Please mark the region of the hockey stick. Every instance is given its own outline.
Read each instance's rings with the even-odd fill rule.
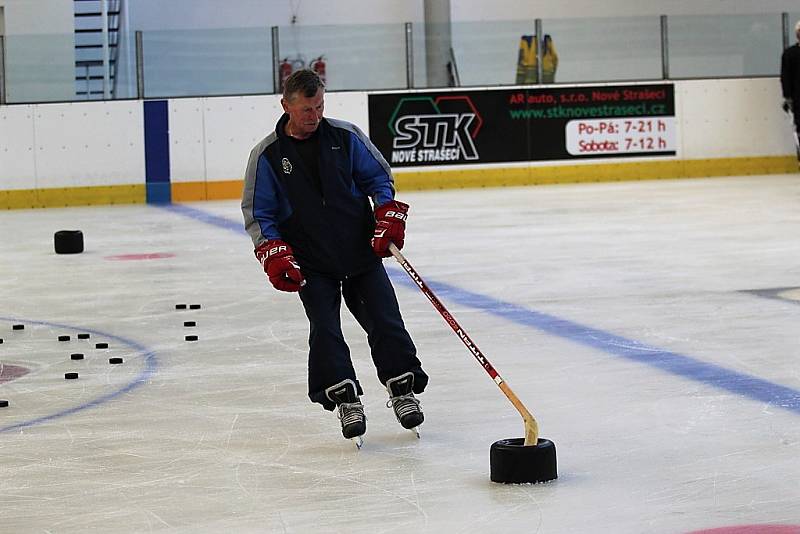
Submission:
[[[536,420],[519,399],[464,330],[428,286],[393,243],[388,246],[391,253],[421,290],[452,329],[514,406],[523,418],[525,429],[525,436],[524,445],[536,446],[538,442],[538,425]]]

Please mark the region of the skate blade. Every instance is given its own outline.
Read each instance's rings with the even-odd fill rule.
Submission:
[[[414,433],[418,439],[421,439],[421,435],[419,427],[415,427],[409,430]]]
[[[363,437],[361,436],[357,436],[353,438],[349,438],[355,443],[357,450],[361,449],[363,445]]]

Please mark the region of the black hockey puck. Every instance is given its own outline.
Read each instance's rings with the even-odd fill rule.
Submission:
[[[88,339],[90,338],[90,334],[88,333],[79,333],[77,336],[78,339]]]
[[[9,401],[7,400],[0,400],[0,408],[4,407],[8,407],[9,405]]]
[[[80,353],[74,353],[70,355],[72,361],[73,360],[83,360],[84,358],[84,354]]]
[[[24,330],[24,325],[22,324],[14,324],[12,327],[13,330]]]
[[[65,341],[70,341],[70,336],[68,335],[62,335],[58,336],[58,341],[62,342]]]
[[[183,310],[187,309],[187,305],[185,304],[176,304],[175,307],[176,310]]]
[[[184,327],[194,327],[196,326],[196,322],[194,321],[186,321],[183,323]]]
[[[0,338],[0,344],[4,344],[2,343],[4,342],[2,338]]]
[[[69,372],[64,374],[65,378],[66,379],[70,380],[73,379],[78,379],[79,376],[77,372]]]
[[[190,304],[189,307],[189,309],[195,310],[197,309],[201,309],[201,305],[199,304]]]
[[[79,230],[62,230],[55,233],[54,237],[55,247],[55,252],[58,254],[73,254],[83,252],[84,246],[83,233]]]
[[[98,349],[107,349],[108,347],[108,343],[96,343],[95,347]]]
[[[539,437],[536,445],[524,446],[524,438],[512,438],[500,440],[492,444],[490,451],[490,477],[492,482],[509,483],[534,483],[550,481],[557,478],[556,448],[553,442]]]
[[[109,359],[109,363],[112,364],[122,364],[123,362],[123,358],[119,357],[114,357]]]
[[[186,341],[196,341],[198,340],[198,336],[196,335],[189,335],[185,336],[185,338]]]

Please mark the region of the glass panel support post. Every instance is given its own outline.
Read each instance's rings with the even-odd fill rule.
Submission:
[[[783,12],[781,16],[782,18],[782,26],[783,30],[782,34],[783,48],[784,50],[790,46],[790,36],[791,32],[790,28],[789,15],[787,12]]]
[[[413,32],[412,23],[406,22],[404,25],[405,42],[406,62],[406,72],[407,88],[410,89],[414,87],[414,72],[413,49]]]
[[[536,84],[541,84],[543,75],[543,57],[544,53],[543,49],[544,39],[542,19],[538,18],[534,20],[534,24],[535,34],[534,38],[536,41],[537,67]]]
[[[272,64],[273,80],[273,94],[280,94],[282,91],[280,69],[280,57],[279,34],[279,30],[278,26],[272,26],[271,29]]]
[[[136,74],[137,99],[144,99],[145,95],[144,78],[143,51],[143,37],[141,31],[135,31],[135,38]]]
[[[6,104],[6,86],[5,63],[5,37],[2,35],[0,35],[0,105]]]
[[[668,29],[668,19],[667,15],[660,15],[661,46],[662,78],[663,79],[669,79],[669,52]]]

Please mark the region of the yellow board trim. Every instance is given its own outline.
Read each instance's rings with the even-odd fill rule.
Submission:
[[[171,197],[173,202],[181,202],[213,200],[240,199],[242,195],[243,184],[243,180],[229,180],[225,181],[193,182],[177,182],[171,184]]]
[[[512,167],[499,167],[472,169],[441,169],[418,171],[398,169],[394,172],[396,189],[403,191],[445,189],[622,181],[797,173],[798,163],[794,156],[775,156],[771,157],[727,158],[689,160],[651,160],[634,162]],[[0,209],[19,209],[92,205],[146,203],[146,188],[144,184],[131,185],[53,188],[34,190],[0,190]],[[244,180],[204,181],[171,183],[171,198],[173,202],[240,199]]]
[[[171,183],[171,201],[176,202],[203,201],[207,200],[206,189],[205,182],[181,182],[177,183]]]
[[[146,188],[144,184],[132,184],[128,185],[100,186],[37,189],[21,190],[0,190],[0,209],[24,209],[117,204],[138,204],[146,202]]]
[[[596,182],[689,178],[794,173],[798,171],[798,162],[794,156],[779,156],[775,157],[727,158],[692,160],[643,161],[635,162],[526,167],[504,167],[454,170],[450,169],[415,171],[395,170],[394,175],[397,189],[402,191],[461,188],[535,185]]]
[[[418,171],[406,171],[399,169],[394,171],[396,189],[404,191],[440,189],[535,185],[688,178],[794,173],[798,171],[798,161],[792,156],[778,156],[774,157],[726,158],[692,160],[669,160],[569,165],[526,167],[499,167],[455,170],[446,168]],[[172,184],[172,200],[176,202],[235,199],[241,198],[243,180],[209,182],[185,182]]]

